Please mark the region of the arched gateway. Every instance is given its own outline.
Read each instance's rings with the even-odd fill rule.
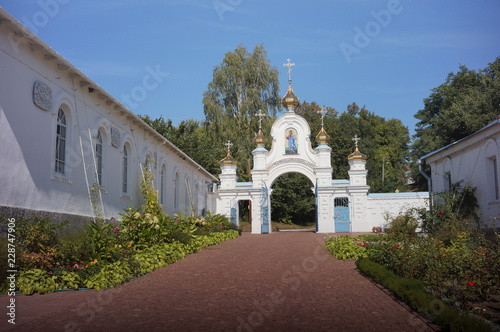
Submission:
[[[370,232],[374,226],[380,226],[384,215],[388,213],[397,214],[405,201],[415,206],[423,204],[427,193],[418,196],[413,193],[403,194],[379,194],[371,199],[368,194],[369,187],[366,182],[367,172],[365,166],[367,158],[357,148],[359,137],[354,138],[355,150],[348,158],[350,167],[348,180],[332,180],[331,149],[328,145],[330,137],[322,127],[316,137],[317,147],[313,150],[310,139],[310,127],[306,120],[294,111],[299,104],[299,100],[294,93],[290,78],[288,91],[281,101],[287,111],[274,122],[271,130],[272,146],[270,151],[265,149],[266,138],[260,127],[254,141],[256,148],[252,151],[253,157],[252,182],[237,182],[236,161],[230,154],[230,148],[232,144],[228,142],[228,154],[221,162],[220,186],[217,191],[217,212],[230,217],[233,222],[237,222],[239,200],[251,200],[252,233],[258,234],[271,232],[271,222],[270,189],[275,180],[283,174],[294,172],[302,174],[309,178],[314,185],[317,208],[316,230],[321,233],[342,232]],[[258,116],[265,116],[260,111]]]

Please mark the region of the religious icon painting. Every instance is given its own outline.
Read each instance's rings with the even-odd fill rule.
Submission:
[[[298,153],[297,144],[297,138],[298,138],[296,129],[290,128],[285,131],[285,154],[296,154]]]

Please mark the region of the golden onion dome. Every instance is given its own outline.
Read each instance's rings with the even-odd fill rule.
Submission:
[[[356,145],[356,148],[354,152],[348,156],[348,160],[366,160],[367,158],[367,156],[363,154],[359,151],[358,147]]]
[[[253,141],[253,143],[257,146],[261,146],[265,145],[267,140],[266,139],[261,129],[259,129],[259,131],[255,137]]]
[[[295,94],[292,88],[291,83],[288,87],[287,93],[285,95],[282,99],[282,106],[288,110],[291,106],[292,109],[296,107],[300,104],[299,99]]]
[[[231,156],[232,155],[228,152],[227,156],[219,162],[221,166],[228,165],[237,165],[237,160]]]
[[[317,143],[322,144],[326,144],[330,141],[330,137],[324,129],[324,127],[323,126],[318,134],[317,134],[315,139]]]

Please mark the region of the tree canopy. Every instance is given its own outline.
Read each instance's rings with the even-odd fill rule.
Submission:
[[[245,180],[249,179],[249,165],[253,148],[253,139],[258,130],[258,121],[256,114],[261,110],[269,117],[263,120],[263,126],[269,129],[271,122],[270,118],[274,117],[278,111],[280,104],[278,70],[271,66],[263,45],[257,45],[251,54],[244,45],[240,45],[232,52],[227,52],[221,64],[214,68],[212,81],[208,85],[208,89],[203,95],[203,100],[205,119],[204,124],[207,134],[211,136],[212,144],[222,147],[225,141],[230,140],[234,143],[233,155],[239,162],[238,175]]]
[[[424,108],[418,111],[415,116],[419,121],[416,126],[416,132],[412,149],[412,155],[415,160],[426,154],[463,138],[482,128],[497,118],[500,113],[500,56],[495,61],[489,64],[486,68],[478,70],[470,70],[464,65],[460,65],[458,73],[450,73],[444,83],[433,89],[429,97],[424,100]],[[425,183],[416,170],[414,170],[415,177],[419,178],[423,188]]]

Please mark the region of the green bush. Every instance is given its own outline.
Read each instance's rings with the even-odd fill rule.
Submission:
[[[419,280],[400,278],[393,272],[389,270],[382,265],[374,262],[366,258],[361,258],[356,263],[357,267],[365,274],[388,289],[401,299],[407,303],[415,310],[441,326],[446,331],[492,331],[485,322],[478,318],[461,313],[458,309],[444,303],[440,300],[425,291],[424,284]]]
[[[420,217],[423,221],[423,229],[432,236],[448,244],[455,239],[458,233],[479,228],[480,219],[476,211],[478,207],[478,203],[475,194],[475,188],[465,186],[463,188],[461,183],[455,183],[449,191],[434,194],[432,198],[433,200],[433,207],[432,211],[426,209],[420,210]]]
[[[27,295],[38,293],[42,294],[52,292],[57,289],[77,289],[83,287],[92,288],[98,290],[117,286],[135,276],[144,274],[173,263],[183,258],[187,255],[198,251],[208,246],[215,245],[227,240],[239,237],[238,231],[232,230],[231,231],[214,233],[194,237],[189,243],[185,244],[178,242],[156,244],[144,249],[138,249],[131,252],[130,257],[124,257],[120,260],[111,263],[105,260],[100,261],[96,259],[89,264],[74,262],[70,265],[63,266],[59,264],[56,268],[48,272],[40,269],[31,269],[20,272],[16,285],[18,290]]]
[[[423,281],[427,290],[451,303],[458,303],[465,308],[468,302],[487,300],[490,296],[499,292],[498,280],[500,279],[499,244],[487,240],[478,232],[471,233],[467,232],[458,233],[455,239],[448,245],[441,241],[432,237],[420,238],[416,237],[398,238],[387,236],[376,245],[370,246],[366,256],[373,261],[381,264],[392,270],[398,276],[406,278],[416,278]]]
[[[385,232],[394,236],[416,236],[416,230],[419,225],[418,221],[414,215],[414,211],[410,209],[399,215],[391,220],[388,225],[385,229]]]
[[[333,238],[329,239],[325,244],[325,248],[334,256],[338,259],[344,260],[349,259],[356,259],[367,256],[366,249],[368,245],[360,236],[355,238],[348,236],[340,236]]]

